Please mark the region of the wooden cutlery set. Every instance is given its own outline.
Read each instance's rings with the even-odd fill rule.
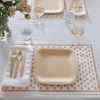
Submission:
[[[82,10],[82,6],[81,5],[80,0],[72,0],[69,8],[69,12],[73,7],[73,6],[75,2],[74,11],[78,12],[76,11]]]
[[[23,54],[20,50],[18,53],[15,51],[13,51],[11,57],[11,61],[12,59],[11,63],[10,76],[11,79],[13,76],[13,71],[14,73],[14,78],[18,77],[17,76],[18,71],[20,62],[22,61],[21,68],[20,77],[24,76],[23,75],[24,69],[25,60],[26,56],[26,51],[23,56]],[[15,59],[17,59],[17,62],[16,67],[14,72],[14,67]]]

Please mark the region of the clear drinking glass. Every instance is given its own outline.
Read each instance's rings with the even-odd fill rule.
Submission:
[[[45,23],[43,22],[44,21],[39,18],[44,14],[45,10],[44,9],[44,0],[40,0],[36,1],[36,0],[34,2],[34,11],[33,9],[34,14],[38,19],[39,20],[35,21],[34,26],[38,29],[43,29],[45,27]]]
[[[72,28],[71,27],[71,31],[74,37],[76,38],[80,38],[84,33],[84,28],[85,24],[83,20],[75,20]],[[81,43],[77,40],[79,39],[76,39],[70,43],[75,45],[79,44]]]
[[[64,11],[65,23],[68,27],[69,26],[73,24],[75,16],[75,14],[72,14],[74,13]]]
[[[35,24],[34,24],[37,29],[43,29],[45,27],[45,23],[41,20],[40,21],[40,17],[44,14],[44,8],[40,7],[36,7],[34,10],[34,16],[35,14],[37,18],[38,16],[38,21],[35,21]]]
[[[21,28],[21,33],[25,44],[30,44],[32,41],[32,34],[34,30],[34,28],[32,26],[28,27],[30,26],[25,26]]]

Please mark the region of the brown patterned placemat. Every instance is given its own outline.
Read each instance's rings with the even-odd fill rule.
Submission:
[[[67,93],[71,93],[69,94],[73,93],[77,94],[77,93],[81,94],[85,93],[83,94],[100,94],[100,88],[99,79],[97,71],[97,69],[94,56],[93,49],[91,44],[80,44],[77,46],[72,46],[72,47],[68,44],[32,44],[33,48],[32,62],[30,76],[31,77],[30,80],[30,85],[28,87],[24,88],[19,87],[19,88],[14,87],[8,88],[10,87],[2,87],[2,91],[5,92],[18,92],[27,93],[25,92],[34,93],[38,93],[38,92],[42,93],[46,92],[47,93],[52,93],[50,92],[54,93],[56,92],[56,93],[60,92]],[[78,73],[77,76],[77,80],[74,84],[62,85],[46,85],[38,83],[34,80],[34,62],[36,53],[39,48],[52,48],[50,47],[55,48],[55,47],[62,48],[69,48],[73,49],[76,53],[77,62],[78,66],[76,67],[78,67],[77,72]],[[15,45],[14,43],[13,45]]]
[[[52,19],[64,19],[64,11],[60,13],[53,13],[55,14],[51,13],[49,14],[45,13],[41,18]],[[86,15],[82,16],[84,15],[80,16],[76,16],[75,18],[85,19],[89,19],[89,14],[86,2],[86,0],[84,0],[85,7],[86,11]],[[67,4],[66,0],[64,0],[64,10],[67,10]],[[19,19],[25,19],[23,14],[19,13]],[[32,1],[30,0],[28,0],[28,2],[30,5]],[[31,18],[34,19],[34,17],[35,16],[31,15]]]

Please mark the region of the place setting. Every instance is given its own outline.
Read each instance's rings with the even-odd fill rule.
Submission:
[[[30,4],[33,8],[33,9],[39,6],[41,6],[41,2],[45,2],[42,6],[45,10],[43,16],[42,14],[41,18],[46,19],[64,19],[64,9],[65,11],[68,10],[66,11],[71,12],[75,14],[75,17],[79,19],[79,18],[84,19],[90,19],[89,16],[88,8],[87,7],[86,0],[75,0],[77,1],[71,0],[54,0],[56,1],[52,0],[34,0],[34,3],[32,0],[28,0],[28,4]],[[81,10],[76,11],[75,12],[74,7],[75,3],[77,8],[80,6],[81,6]],[[34,11],[31,15],[31,19],[35,20],[36,18],[34,15]],[[23,14],[20,13],[19,15],[19,19],[24,19],[24,18]]]
[[[12,44],[11,47],[10,53],[8,57],[7,64],[6,64],[4,76],[2,86],[2,92],[6,93],[6,92],[10,93],[15,92],[27,93],[26,92],[34,93],[38,93],[38,92],[46,94],[45,93],[45,92],[55,94],[59,93],[57,92],[72,94],[72,93],[77,94],[95,94],[93,93],[99,94],[99,83],[97,68],[95,62],[95,60],[92,45],[90,44],[79,44],[76,46],[71,47],[70,44],[31,44],[30,50],[29,47],[27,45],[23,44],[24,45],[18,44]],[[13,58],[12,60],[12,57],[17,57],[13,55],[17,54],[11,51],[14,49],[15,49],[19,52],[17,52],[18,58]],[[12,69],[13,59],[15,59],[15,63],[13,67],[13,74],[11,78],[11,70]],[[20,63],[19,67],[15,65],[18,63],[18,59],[23,59],[19,61],[21,62]],[[15,79],[16,69],[16,67],[18,71],[17,76]],[[21,77],[22,68],[24,71],[22,76]],[[23,57],[21,58],[22,54],[21,50],[22,51],[24,51],[23,53]],[[24,65],[24,69],[23,68],[23,63]],[[15,75],[14,72],[14,68],[15,70]],[[25,56],[26,54],[26,58],[25,60]],[[29,57],[32,56],[32,58]],[[28,52],[29,50],[29,54]],[[23,61],[24,59],[24,63]]]
[[[12,4],[12,8],[9,8],[7,13],[8,15],[8,11],[13,17],[15,13],[15,11],[19,11],[19,19],[27,20],[28,21],[33,21],[30,23],[24,23],[20,25],[16,34],[21,38],[17,39],[17,36],[13,37],[17,43],[11,43],[9,47],[8,53],[5,61],[5,65],[4,70],[1,87],[1,93],[5,95],[7,93],[10,95],[14,93],[24,95],[28,93],[29,94],[57,94],[55,95],[64,94],[86,95],[91,94],[91,95],[96,94],[100,94],[100,84],[98,69],[96,63],[94,48],[93,48],[92,44],[88,43],[84,43],[80,40],[79,39],[86,33],[85,26],[86,28],[86,23],[84,19],[89,19],[89,15],[87,7],[86,0],[27,0],[22,0],[18,2],[17,1],[14,9],[15,2],[9,2]],[[34,43],[33,37],[36,35],[35,30],[36,29],[40,30],[40,32],[46,29],[46,25],[44,20],[42,19],[56,19],[63,20],[64,24],[64,28],[62,27],[62,33],[63,37],[63,30],[65,28],[69,31],[68,36],[69,34],[74,38],[72,42],[69,37],[70,42],[68,43],[63,43],[65,42],[59,43],[47,43]],[[3,23],[3,27],[4,28],[0,27],[0,43],[3,39],[8,40],[11,34],[11,31],[7,24],[4,23],[1,21]],[[8,17],[7,19],[4,13],[4,17],[8,24]],[[39,36],[40,35],[36,36],[37,41],[39,40]],[[20,41],[24,41],[21,44]],[[4,1],[3,3],[6,8]],[[7,30],[5,27],[7,25]],[[49,34],[49,32],[45,34]],[[57,29],[59,28],[58,26]]]

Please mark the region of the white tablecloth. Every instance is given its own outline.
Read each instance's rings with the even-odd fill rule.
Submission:
[[[85,20],[85,30],[84,34],[79,40],[83,43],[89,43],[93,44],[94,54],[95,52],[96,63],[98,67],[100,74],[100,0],[87,0],[88,7],[89,11],[90,17],[91,20]],[[66,27],[65,22],[64,20],[45,20],[45,28],[41,31],[34,28],[33,36],[32,41],[32,43],[44,43],[48,44],[55,43],[63,43],[61,44],[67,43],[71,43],[69,42],[75,39],[72,35],[69,29]],[[55,99],[59,100],[63,99],[64,100],[79,100],[77,99],[86,100],[100,100],[100,95],[32,95],[34,94],[30,95],[21,96],[21,95],[17,98],[12,98],[12,96],[5,97],[7,96],[0,94],[0,100],[15,100],[19,99],[20,100],[38,100],[42,99],[43,100],[45,99],[52,100],[50,99],[55,100]],[[20,27],[24,24],[29,23],[33,24],[32,25],[33,28],[34,26],[34,25],[33,21],[29,21],[19,20],[17,19],[18,15],[17,13],[15,17],[16,18],[11,18],[9,21],[9,26],[12,28],[13,32],[12,36],[8,39],[8,43],[24,43],[20,33],[19,32]],[[1,61],[0,64],[0,83],[1,85],[3,74],[5,61]]]

